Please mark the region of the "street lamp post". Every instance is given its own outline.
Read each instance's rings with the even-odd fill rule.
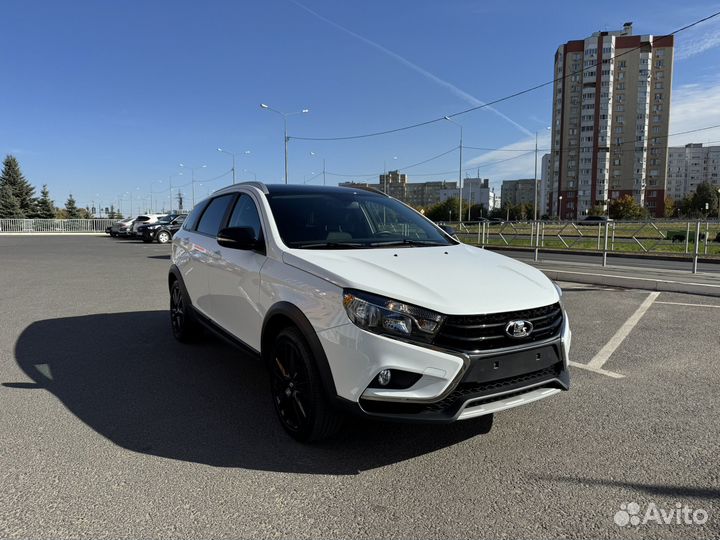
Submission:
[[[186,168],[190,168],[191,172],[191,182],[192,200],[192,204],[194,208],[195,204],[195,179],[194,172],[196,167],[192,167],[181,163],[178,166]],[[206,167],[205,163],[199,167],[196,168],[206,168]]]
[[[323,186],[327,185],[326,184],[326,161],[324,157],[323,158],[323,168],[322,172],[323,176]],[[317,153],[311,150],[310,155],[314,157],[317,156]]]
[[[558,214],[559,220],[560,221],[562,221],[562,204],[563,196],[561,195],[559,195],[559,204],[558,208],[559,216]]]
[[[268,106],[267,104],[261,103],[260,108],[271,111],[281,115],[283,117],[284,127],[284,158],[285,180],[285,184],[288,184],[288,141],[289,141],[287,129],[287,117],[292,115],[309,113],[309,109],[305,108],[299,111],[286,113],[275,109]]]
[[[217,152],[218,151],[222,153],[228,154],[232,156],[232,183],[235,184],[236,182],[236,153],[231,152],[226,150],[222,148],[217,148]],[[249,149],[242,152],[246,155],[252,153]]]
[[[463,154],[463,126],[459,123],[453,120],[448,116],[444,116],[444,119],[456,125],[460,128],[459,158],[459,163],[458,184],[460,197],[459,198],[459,207],[458,218],[460,222],[462,218],[462,200],[463,196],[462,185],[462,166],[463,162],[462,158]]]
[[[162,179],[158,180],[157,180],[150,183],[150,208],[151,212],[154,211],[153,198],[153,187],[154,183],[162,183]],[[159,191],[158,194],[162,192],[163,191]]]

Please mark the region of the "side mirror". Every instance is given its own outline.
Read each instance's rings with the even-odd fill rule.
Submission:
[[[455,229],[453,227],[446,225],[439,225],[439,229],[440,228],[447,234],[453,238],[457,240],[458,239],[456,233]]]
[[[243,250],[253,250],[259,247],[259,243],[252,228],[248,227],[230,227],[220,230],[216,238],[219,245],[227,248]]]

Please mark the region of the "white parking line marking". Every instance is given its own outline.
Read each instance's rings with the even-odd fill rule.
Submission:
[[[619,379],[621,378],[625,378],[625,375],[598,368],[591,367],[588,365],[571,361],[569,363],[570,366],[582,369],[613,378]]]
[[[713,308],[720,309],[720,305],[697,304],[693,303],[668,302],[666,301],[658,301],[654,303],[660,304],[685,306],[696,307]]]
[[[651,292],[632,316],[628,319],[608,342],[586,366],[590,368],[600,369],[629,334],[661,293],[659,292]]]

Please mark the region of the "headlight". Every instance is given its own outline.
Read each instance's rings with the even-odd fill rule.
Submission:
[[[427,342],[431,341],[439,329],[445,317],[438,313],[415,306],[368,293],[352,290],[344,290],[343,305],[351,321],[362,329],[375,333],[393,336],[405,337],[409,339]]]

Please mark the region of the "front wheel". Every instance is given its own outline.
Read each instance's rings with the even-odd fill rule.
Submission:
[[[157,235],[157,242],[161,244],[165,244],[167,243],[171,240],[171,236],[169,232],[167,231],[160,231]]]
[[[284,429],[295,439],[302,442],[315,441],[328,438],[338,430],[342,423],[342,416],[330,406],[324,394],[322,385],[313,356],[303,336],[297,328],[289,327],[281,331],[271,345],[272,349],[268,357],[273,402],[280,421]]]

